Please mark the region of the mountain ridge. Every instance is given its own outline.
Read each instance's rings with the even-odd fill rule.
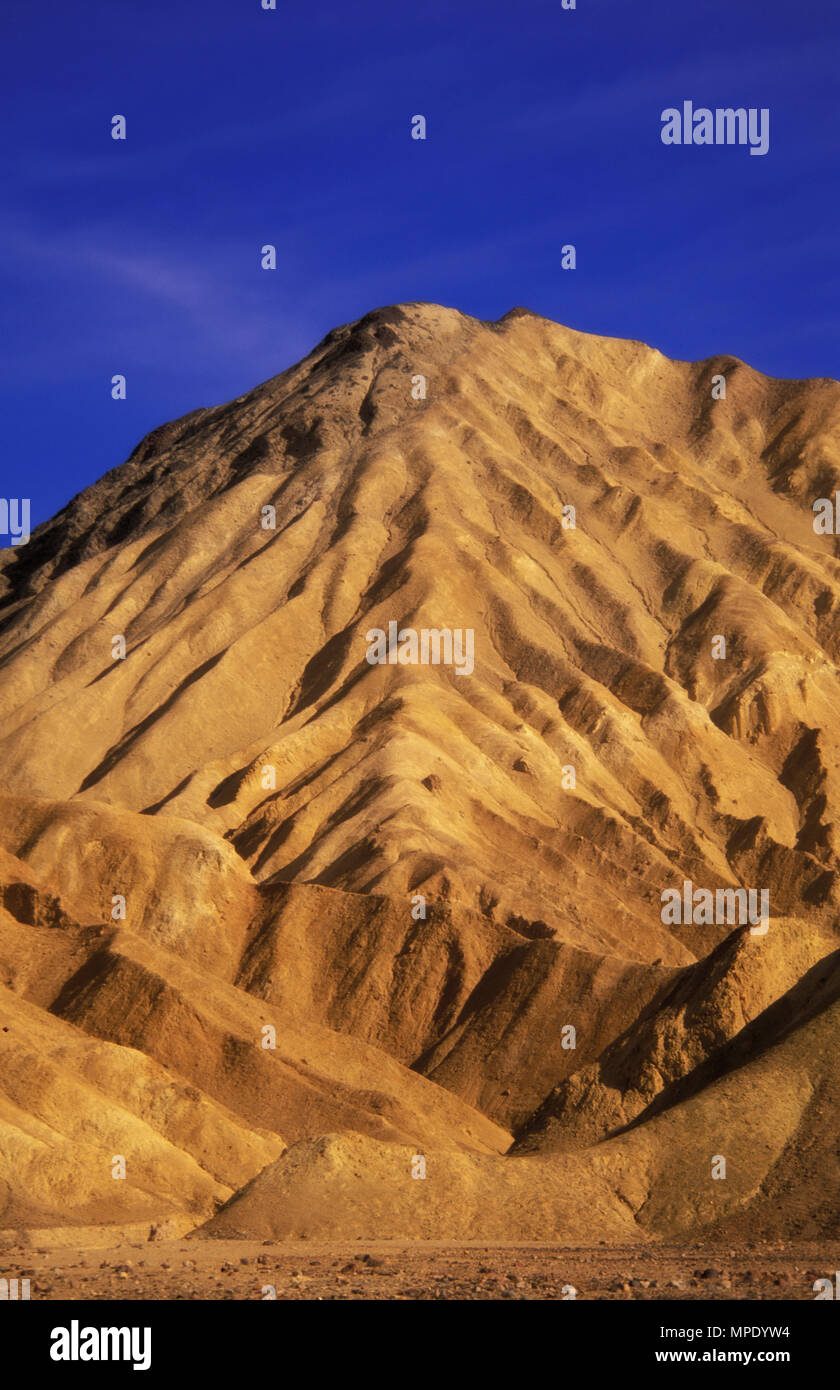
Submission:
[[[333,330],[300,362],[232,401],[162,425],[16,550],[0,553],[0,751],[6,774],[0,818],[0,985],[109,1047],[131,1047],[204,1097],[208,1126],[221,1126],[219,1106],[281,1150],[259,1192],[270,1205],[305,1153],[305,1189],[351,1148],[318,1148],[327,1131],[379,1142],[493,1150],[483,1165],[547,1163],[573,1150],[610,1231],[625,1230],[625,1155],[644,1152],[667,1188],[658,1146],[678,1127],[700,1144],[711,1095],[721,1095],[739,1143],[760,1118],[732,1084],[731,1066],[770,1076],[775,1057],[793,1057],[814,1090],[835,1086],[813,1044],[834,1015],[827,995],[817,1024],[800,1010],[802,984],[837,948],[840,854],[835,808],[840,800],[840,568],[836,538],[815,533],[812,502],[840,488],[840,382],[770,380],[730,356],[676,363],[645,344],[581,333],[517,308],[490,325],[433,304],[390,305]],[[702,890],[759,888],[770,893],[769,945],[730,921],[666,921],[662,895],[689,882]],[[461,677],[447,661],[370,663],[368,632],[396,630],[474,633],[475,670]],[[713,1200],[665,1192],[656,1235],[712,1221]],[[265,1057],[260,1018],[278,1007],[296,1015],[283,1058]],[[812,1112],[791,1110],[785,1081],[786,1165],[807,1148]],[[184,1211],[230,1198],[184,1166]],[[542,1209],[515,1200],[510,1238],[539,1227]],[[458,1157],[458,1184],[489,1200]],[[90,1226],[90,1190],[77,1219]],[[797,1042],[778,1031],[789,1014]]]

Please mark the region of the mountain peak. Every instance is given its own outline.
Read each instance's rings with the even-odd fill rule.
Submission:
[[[16,1045],[47,1004],[42,1045],[65,1057],[73,1027],[177,1069],[200,1096],[177,1095],[170,1127],[189,1149],[199,1115],[225,1145],[227,1194],[261,1167],[265,1177],[224,1220],[279,1231],[296,1182],[335,1182],[336,1165],[366,1153],[389,1193],[392,1170],[377,1144],[444,1146],[455,1192],[512,1178],[499,1155],[517,1132],[523,1155],[582,1147],[580,1178],[613,1235],[702,1221],[693,1195],[663,1178],[639,1189],[639,1223],[617,1193],[638,1142],[666,1174],[673,1143],[689,1152],[707,1130],[711,1087],[740,1135],[772,1112],[773,1064],[748,1050],[758,1109],[727,1075],[745,1060],[736,1037],[749,1022],[755,1049],[801,1048],[810,1088],[828,1084],[824,1023],[808,1014],[802,986],[836,946],[840,852],[834,807],[840,804],[840,573],[833,536],[814,533],[812,501],[840,489],[840,385],[772,381],[729,359],[675,363],[643,345],[578,333],[518,308],[490,325],[436,304],[380,308],[330,333],[298,364],[233,401],[167,424],[0,563],[0,748],[7,792],[0,810],[0,954],[15,999]],[[768,1141],[732,1186],[733,1221],[776,1163]],[[186,1210],[211,1216],[219,1185],[196,1179],[186,1160],[177,1185]],[[537,1238],[538,1216],[516,1202],[497,1217],[512,1238]],[[768,901],[769,946],[725,904]],[[588,1149],[633,1123],[614,1164],[593,1168]],[[461,1231],[458,1201],[435,1209],[432,1232]],[[263,1027],[280,1029],[276,1060],[260,1046]],[[326,1149],[317,1137],[339,1128],[356,1134]],[[834,978],[828,965],[818,995],[828,1010]],[[119,1091],[122,1061],[99,1080]],[[664,1112],[677,1101],[687,1140]],[[278,1144],[311,1144],[288,1162]],[[149,1095],[164,1085],[150,1061]]]

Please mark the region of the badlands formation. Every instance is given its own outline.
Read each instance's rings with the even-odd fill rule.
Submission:
[[[815,529],[813,503],[840,488],[840,384],[767,379],[732,357],[678,363],[639,343],[586,336],[519,309],[492,324],[424,303],[379,310],[331,333],[304,361],[236,400],[165,425],[0,563],[0,1230],[79,1243],[161,1232],[222,1237],[566,1242],[818,1237],[837,1228],[840,1173],[835,1133],[840,1084],[840,565],[835,537]],[[759,929],[728,917],[662,913],[663,895],[685,887],[766,892],[770,913]],[[391,623],[404,637],[405,659],[369,655]],[[473,643],[461,670],[445,657],[447,632]],[[424,632],[444,659],[421,659]]]

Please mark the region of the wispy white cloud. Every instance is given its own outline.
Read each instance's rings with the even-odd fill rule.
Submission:
[[[240,358],[244,380],[284,369],[315,341],[310,335],[318,330],[305,305],[295,304],[291,291],[278,292],[274,278],[258,270],[258,245],[253,248],[253,277],[243,268],[236,277],[231,268],[244,265],[242,244],[215,241],[198,256],[190,239],[173,246],[159,245],[130,250],[112,225],[91,226],[59,238],[49,236],[25,218],[12,221],[8,215],[0,223],[0,259],[6,275],[38,285],[39,297],[46,305],[46,319],[61,322],[62,336],[41,340],[28,330],[26,352],[16,343],[13,326],[3,334],[0,357],[10,371],[66,378],[98,361],[109,339],[123,362],[128,355],[134,366],[204,365],[212,372]],[[287,260],[284,287],[295,282],[295,267]],[[84,311],[67,323],[75,304],[84,304]]]

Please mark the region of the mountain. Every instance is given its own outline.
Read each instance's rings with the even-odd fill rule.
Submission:
[[[236,400],[163,426],[21,546],[0,553],[0,1010],[8,1069],[0,1069],[0,1229],[127,1229],[158,1220],[208,1233],[520,1238],[641,1240],[736,1229],[739,1220],[784,1235],[833,1229],[840,1204],[840,1164],[823,1131],[834,1102],[840,845],[840,554],[835,537],[815,529],[814,502],[840,491],[840,383],[769,380],[731,356],[684,364],[641,344],[577,333],[519,308],[491,324],[430,304],[380,309],[331,333],[302,362]],[[748,923],[732,916],[733,890],[753,890],[768,912]],[[663,910],[709,893],[713,915]],[[125,1185],[111,1177],[114,1154],[125,1158]],[[427,1158],[427,1178],[411,1181],[416,1157]]]

